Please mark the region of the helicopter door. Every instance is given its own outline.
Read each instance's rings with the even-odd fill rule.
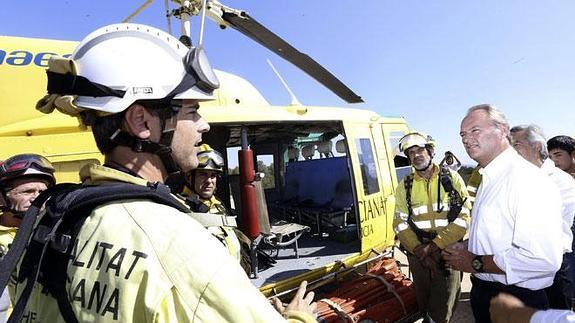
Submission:
[[[382,186],[384,182],[378,162],[377,152],[373,137],[369,125],[364,123],[345,124],[345,131],[347,136],[357,195],[361,238],[361,251],[364,252],[374,249],[382,249],[387,239],[388,226],[391,227],[391,223],[386,214],[384,190]]]
[[[392,229],[393,215],[395,204],[394,187],[395,189],[393,174],[395,171],[394,167],[390,167],[389,157],[388,152],[393,149],[386,143],[382,129],[383,125],[376,124],[370,128],[375,147],[376,163],[379,170],[383,198],[385,226],[383,237],[387,246],[393,244],[394,234]],[[390,163],[393,164],[393,159]]]

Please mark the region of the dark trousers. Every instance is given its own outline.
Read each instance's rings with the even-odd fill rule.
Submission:
[[[550,308],[555,309],[572,309],[573,286],[571,270],[572,270],[568,258],[573,256],[570,254],[564,254],[562,265],[556,274],[552,285],[544,290],[548,298]]]
[[[510,294],[518,298],[525,304],[536,309],[546,309],[549,307],[547,297],[544,289],[536,290],[532,290],[512,285],[505,285],[497,282],[483,281],[471,275],[472,288],[470,294],[470,300],[474,317],[477,323],[491,323],[489,311],[490,303],[491,298],[502,292]]]
[[[408,254],[409,268],[413,276],[413,280],[418,304],[421,312],[437,323],[446,323],[450,321],[455,310],[460,292],[461,272],[450,269],[446,269],[442,266],[437,265],[437,275],[432,277],[429,269],[423,266],[416,256]]]

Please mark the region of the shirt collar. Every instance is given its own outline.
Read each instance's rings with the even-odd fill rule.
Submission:
[[[521,158],[517,153],[514,148],[509,147],[501,153],[496,157],[486,166],[479,170],[479,171],[483,178],[483,180],[496,178],[503,175],[507,172],[508,166],[511,161],[512,160],[518,157]]]
[[[80,173],[80,177],[82,181],[85,185],[96,185],[108,182],[115,182],[119,181],[133,184],[142,185],[147,185],[148,181],[142,178],[136,177],[129,174],[116,169],[100,165],[94,164],[88,164],[81,168]]]
[[[213,196],[209,199],[204,199],[196,193],[193,193],[193,196],[197,197],[198,200],[205,205],[209,207],[213,207],[212,206],[221,204],[221,202],[217,199],[215,195],[211,195]]]

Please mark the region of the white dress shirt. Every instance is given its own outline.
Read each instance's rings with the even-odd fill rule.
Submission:
[[[549,310],[542,310],[536,311],[530,319],[529,323],[570,323],[575,322],[575,314],[573,311],[569,310],[547,309]]]
[[[482,182],[478,190],[472,214],[468,248],[470,252],[480,255],[492,255],[495,263],[506,274],[477,273],[476,277],[485,281],[493,281],[535,290],[547,287],[552,284],[554,275],[562,263],[564,241],[561,234],[562,230],[561,201],[558,188],[543,171],[520,156],[510,147],[489,163],[482,171]]]
[[[573,234],[571,228],[572,227],[575,214],[575,179],[567,173],[556,167],[553,161],[548,158],[544,162],[541,168],[553,181],[559,189],[562,201],[562,211],[563,223],[562,230],[564,234],[564,253],[568,253],[572,251],[572,244]]]

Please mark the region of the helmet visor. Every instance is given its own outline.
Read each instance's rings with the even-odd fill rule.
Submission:
[[[12,177],[24,173],[27,169],[32,168],[50,174],[54,173],[54,169],[51,163],[44,157],[39,155],[31,154],[24,154],[20,155],[17,155],[6,160],[0,167],[0,180]]]
[[[206,152],[201,152],[197,154],[198,162],[198,168],[205,168],[211,163],[219,169],[223,168],[224,164],[225,165],[223,157],[219,154],[214,151],[204,151]]]

